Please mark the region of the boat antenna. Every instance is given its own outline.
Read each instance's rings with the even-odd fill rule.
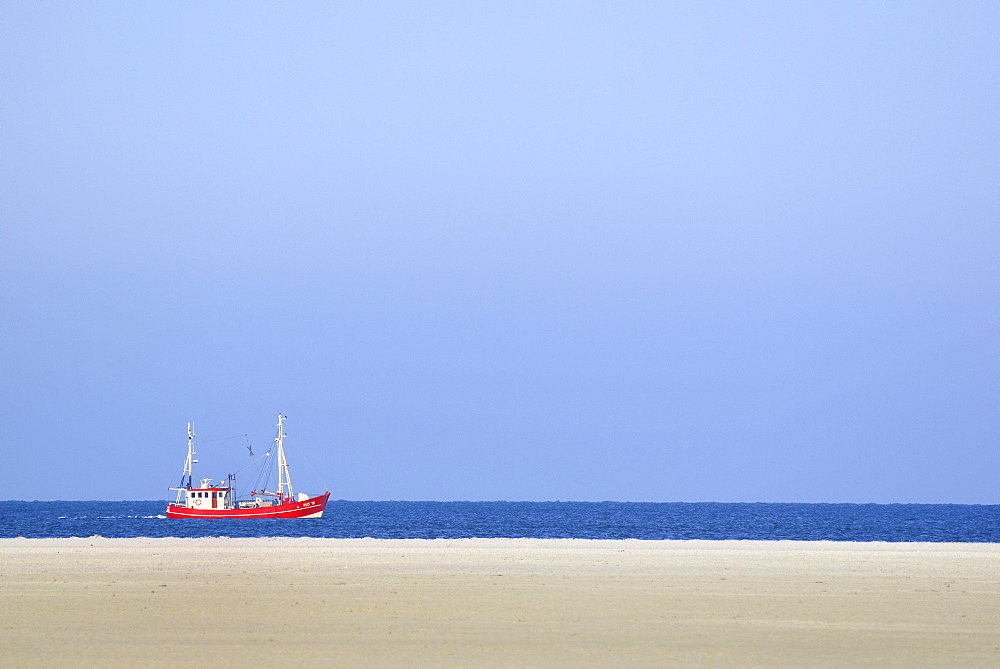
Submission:
[[[291,500],[294,499],[292,486],[289,473],[288,467],[283,448],[283,438],[286,436],[283,430],[283,423],[286,418],[283,414],[278,413],[277,435],[274,440],[277,449],[278,463],[278,482],[277,493],[279,497],[286,497]]]

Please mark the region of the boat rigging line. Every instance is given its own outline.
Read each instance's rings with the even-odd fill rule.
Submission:
[[[199,441],[193,442],[196,444],[203,444],[226,440],[235,439],[242,437],[247,439],[249,445],[248,434],[243,434],[241,435],[236,435],[228,437],[218,438],[209,440]]]

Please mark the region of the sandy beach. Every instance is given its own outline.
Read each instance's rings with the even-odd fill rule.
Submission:
[[[8,539],[0,540],[0,641],[4,666],[164,666],[207,662],[217,667],[260,664],[361,666],[714,665],[1000,665],[1000,544],[953,544],[714,541],[616,541],[501,539],[433,540],[315,539]]]

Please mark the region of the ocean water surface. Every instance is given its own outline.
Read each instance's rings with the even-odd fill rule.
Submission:
[[[464,502],[346,501],[331,501],[321,519],[215,519],[166,519],[164,501],[0,501],[0,537],[207,537],[450,538],[493,537],[518,538],[776,540],[882,541],[895,542],[1000,542],[1000,505],[732,503],[539,502]]]

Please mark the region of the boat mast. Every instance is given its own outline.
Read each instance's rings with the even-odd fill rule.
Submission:
[[[290,500],[294,500],[292,487],[288,467],[283,448],[283,439],[285,436],[283,429],[283,424],[285,417],[280,413],[278,414],[277,435],[275,441],[277,449],[278,465],[278,482],[277,493],[279,497],[286,497]]]
[[[192,423],[187,423],[188,445],[187,454],[182,474],[177,496],[177,503],[181,502],[183,491],[185,489],[190,489],[192,485],[192,464],[198,461],[193,459],[195,452],[193,449],[193,440],[195,436]]]

